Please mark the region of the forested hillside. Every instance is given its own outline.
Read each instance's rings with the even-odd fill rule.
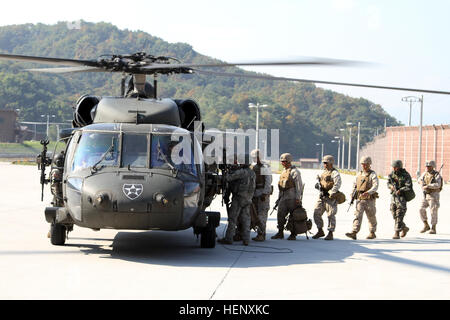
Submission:
[[[318,149],[315,143],[325,143],[325,149],[336,153],[337,147],[330,142],[347,123],[360,121],[363,128],[382,128],[386,117],[388,125],[397,125],[397,121],[386,113],[380,106],[362,98],[356,99],[308,84],[238,78],[195,75],[159,76],[159,97],[184,98],[192,98],[199,103],[204,121],[209,128],[255,128],[255,112],[248,108],[248,102],[266,104],[271,106],[260,110],[260,128],[280,129],[280,152],[292,152],[297,157],[316,157]],[[195,52],[190,45],[182,43],[171,44],[147,33],[138,31],[121,30],[111,24],[82,22],[81,29],[69,29],[64,21],[55,25],[31,24],[0,27],[0,53],[6,53],[67,58],[94,59],[103,54],[124,54],[142,51],[155,55],[164,55],[175,57],[184,62],[196,62],[219,61]],[[81,94],[109,95],[118,95],[120,91],[120,75],[95,73],[60,75],[31,74],[20,70],[28,67],[40,65],[11,62],[1,62],[0,67],[0,108],[20,109],[20,120],[25,121],[35,121],[40,119],[40,115],[49,113],[58,115],[55,121],[69,120],[72,116],[72,107]],[[363,144],[373,137],[373,131],[363,130],[361,138]],[[227,71],[247,73],[241,69],[227,67]]]

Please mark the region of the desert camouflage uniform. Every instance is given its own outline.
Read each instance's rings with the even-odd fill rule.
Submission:
[[[356,202],[355,218],[353,222],[353,232],[358,233],[360,230],[363,217],[363,213],[365,212],[367,216],[369,225],[369,231],[375,233],[377,228],[376,211],[376,205],[375,207],[376,198],[379,182],[377,175],[373,170],[366,172],[363,170],[358,173],[354,186],[358,192],[358,196]],[[366,191],[370,196],[362,196]]]
[[[279,191],[279,199],[277,219],[277,225],[279,230],[283,230],[286,223],[286,219],[287,215],[295,209],[297,205],[296,200],[302,201],[303,185],[300,171],[294,166],[292,166],[283,170],[280,176],[279,185],[278,183]]]
[[[418,182],[422,187],[424,195],[420,210],[420,215],[423,222],[427,222],[427,217],[426,208],[430,207],[431,215],[431,224],[436,225],[438,221],[438,209],[440,206],[440,193],[442,185],[442,176],[436,171],[434,170],[430,173],[426,172],[419,178]]]
[[[328,217],[328,231],[334,232],[336,225],[336,220],[335,216],[337,212],[337,200],[326,196],[319,198],[314,210],[314,221],[316,225],[319,230],[323,228],[324,223],[322,217],[323,214],[326,210]],[[338,192],[341,185],[341,178],[339,173],[334,167],[330,170],[324,170],[320,177],[320,183],[326,192],[327,190],[330,196]]]
[[[225,239],[228,241],[232,241],[235,233],[238,220],[241,226],[241,234],[242,240],[248,242],[250,238],[250,207],[255,189],[255,174],[253,170],[247,167],[239,169],[227,176],[227,180],[230,184],[232,192],[232,200],[228,214],[228,226],[226,232]]]
[[[271,171],[270,167],[266,164],[259,165],[255,164],[250,167],[255,173],[256,178],[255,193],[254,191],[253,202],[254,206],[257,213],[258,219],[257,227],[258,231],[258,235],[262,235],[265,236],[266,230],[266,225],[268,217],[268,213],[270,206],[270,198],[272,186],[272,178]]]

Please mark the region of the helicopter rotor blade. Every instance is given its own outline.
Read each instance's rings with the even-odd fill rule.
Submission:
[[[18,55],[4,54],[0,54],[0,60],[11,60],[29,62],[33,62],[47,64],[57,65],[78,66],[97,66],[97,61],[85,60],[68,59],[54,58],[44,57],[32,56]]]
[[[404,91],[420,92],[424,93],[443,94],[450,95],[450,91],[431,90],[425,89],[407,88],[387,86],[364,84],[338,82],[317,80],[293,78],[277,77],[261,75],[241,74],[237,73],[219,72],[203,70],[193,69],[194,72],[212,75],[232,77],[243,77],[248,78],[268,80],[287,81],[301,82],[312,83],[325,84],[349,86],[380,89],[384,89]]]
[[[215,63],[206,63],[202,64],[190,63],[161,64],[153,64],[140,68],[143,70],[161,69],[184,68],[192,68],[215,67],[228,67],[251,66],[296,66],[294,65],[303,66],[343,66],[366,65],[370,65],[370,63],[366,62],[350,60],[346,60],[323,58],[308,58],[304,60],[286,61],[265,61],[255,62]]]
[[[89,72],[103,72],[107,71],[102,68],[93,67],[87,66],[78,66],[76,67],[70,67],[50,68],[43,68],[25,69],[25,71],[33,72],[52,73],[58,74],[63,73],[68,73]]]

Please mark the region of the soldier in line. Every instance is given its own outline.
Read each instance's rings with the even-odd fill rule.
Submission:
[[[323,159],[324,170],[319,177],[319,187],[321,191],[319,199],[314,210],[314,221],[319,231],[311,238],[316,239],[324,236],[322,215],[326,210],[328,217],[328,233],[324,240],[333,240],[333,234],[336,225],[337,201],[335,197],[341,185],[341,178],[339,172],[333,167],[334,159],[331,155],[326,155]]]
[[[253,198],[253,204],[257,213],[258,218],[256,228],[257,226],[257,236],[251,239],[257,241],[264,241],[266,234],[266,225],[268,217],[268,211],[270,207],[270,197],[272,190],[272,176],[270,167],[266,164],[261,161],[260,156],[260,152],[257,148],[251,152],[251,156],[254,163],[250,168],[255,172],[256,178],[255,192]]]
[[[354,185],[354,189],[356,192],[355,218],[353,222],[353,228],[352,232],[346,234],[346,236],[355,240],[357,235],[360,230],[364,211],[366,214],[368,219],[370,232],[366,239],[376,239],[376,234],[375,234],[377,225],[376,214],[376,208],[375,203],[378,196],[377,192],[379,183],[377,175],[371,168],[372,161],[370,157],[362,157],[360,162],[362,166],[363,170],[360,171],[357,176]]]
[[[228,215],[228,224],[225,236],[224,238],[218,240],[219,243],[226,244],[232,244],[235,233],[238,219],[242,227],[241,229],[241,237],[244,245],[248,245],[250,237],[250,207],[255,189],[255,181],[256,177],[254,171],[248,166],[250,165],[248,157],[244,160],[240,161],[242,165],[235,171],[226,177],[227,182],[229,182],[232,193],[232,200]]]
[[[275,239],[284,239],[284,227],[286,223],[286,218],[289,213],[293,211],[296,207],[301,205],[302,199],[303,185],[300,172],[296,167],[292,165],[292,157],[290,153],[285,153],[280,156],[281,163],[284,168],[280,176],[278,185],[279,189],[277,221],[278,232],[270,238]],[[297,235],[291,233],[287,240],[295,240]]]
[[[440,192],[442,189],[442,178],[439,172],[435,171],[436,165],[435,161],[427,161],[425,165],[426,165],[427,171],[422,174],[418,181],[422,188],[424,196],[420,210],[420,215],[425,227],[420,231],[423,233],[430,230],[429,234],[436,234],[436,226],[438,219],[438,209],[440,205],[439,200],[440,196]],[[429,225],[427,221],[427,215],[426,208],[430,207],[431,215],[431,231]]]
[[[410,174],[403,168],[403,164],[401,160],[394,160],[392,163],[393,171],[389,174],[387,186],[391,191],[392,196],[391,199],[391,204],[390,208],[395,222],[395,231],[393,239],[400,239],[400,231],[401,233],[401,237],[405,237],[409,229],[405,224],[403,220],[407,210],[407,201],[405,196],[407,192],[411,192],[412,188],[412,180]]]

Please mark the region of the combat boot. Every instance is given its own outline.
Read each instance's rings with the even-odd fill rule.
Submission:
[[[324,230],[320,228],[319,230],[318,228],[318,232],[313,236],[312,237],[313,239],[317,239],[321,237],[324,237],[325,235],[323,231]]]
[[[357,233],[353,231],[349,233],[344,234],[346,235],[346,236],[354,240],[358,239],[357,238],[356,235],[357,237]]]
[[[218,243],[225,244],[233,244],[233,243],[232,241],[225,238],[224,238],[217,240]]]
[[[424,228],[419,232],[423,233],[431,229],[430,228],[430,227],[428,223],[426,222],[428,221],[424,221]]]
[[[368,239],[375,239],[376,237],[375,232],[370,232],[370,234],[365,238]]]
[[[278,233],[271,237],[271,239],[284,239],[284,234],[282,229],[279,229]]]
[[[252,238],[252,240],[257,241],[265,241],[265,235],[263,234],[258,234],[256,237]]]
[[[329,231],[327,235],[324,239],[325,240],[333,240],[333,232]]]
[[[401,235],[401,237],[405,237],[407,233],[409,230],[409,228],[405,226],[402,230]]]
[[[244,246],[248,246],[249,245],[249,241],[247,240],[243,240],[243,244]]]
[[[292,233],[291,233],[289,237],[288,236],[287,240],[296,240],[296,235]]]
[[[395,231],[393,238],[394,239],[400,239],[400,235],[399,234],[400,232],[399,231]]]
[[[429,234],[436,234],[436,225],[432,225],[431,230],[430,229]]]

